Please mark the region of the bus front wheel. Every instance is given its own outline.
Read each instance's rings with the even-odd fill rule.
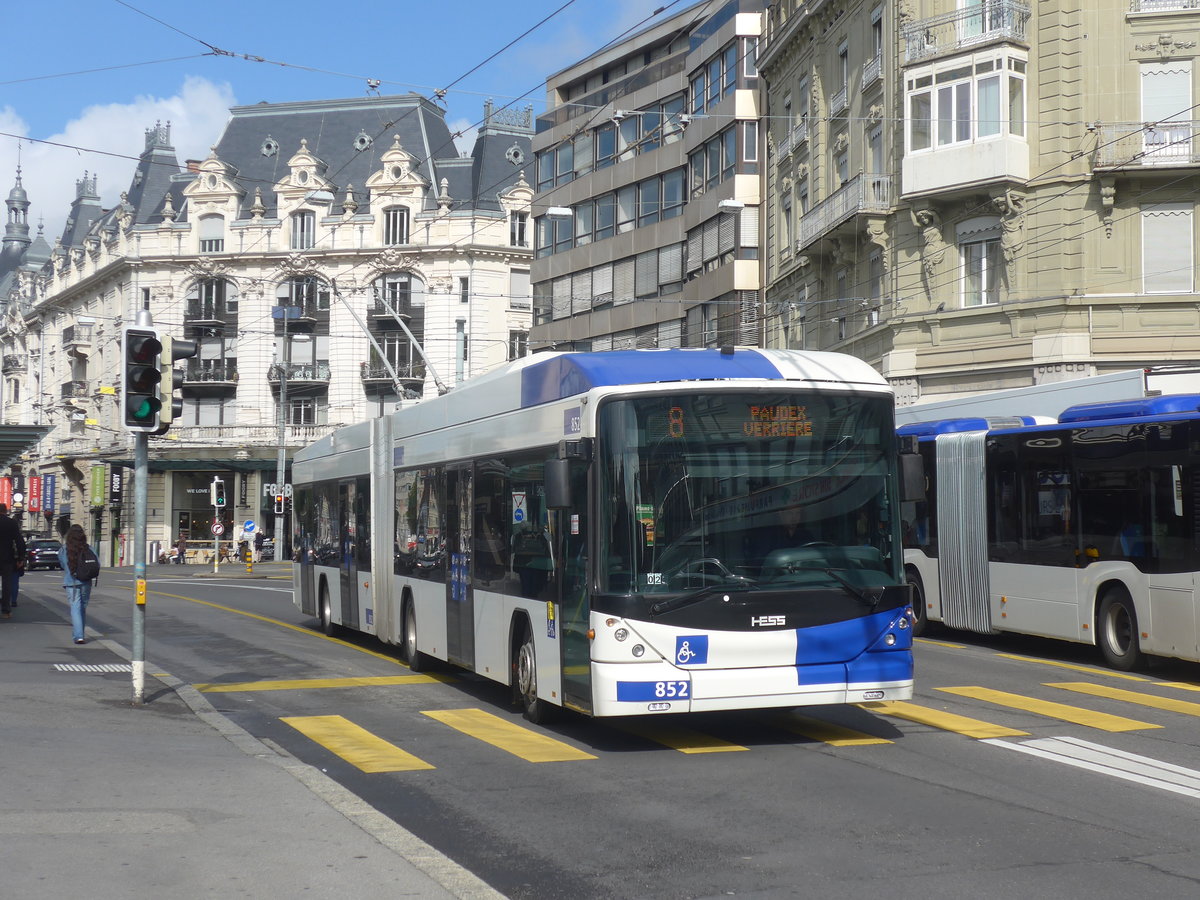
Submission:
[[[536,653],[532,631],[526,623],[523,629],[523,636],[516,650],[513,664],[515,693],[522,707],[525,718],[535,724],[544,724],[551,718],[552,706],[537,697],[537,676]]]
[[[1140,649],[1136,614],[1132,600],[1128,593],[1120,588],[1108,588],[1101,600],[1098,619],[1098,639],[1102,653],[1107,663],[1113,668],[1124,671],[1132,671],[1143,663],[1143,655]]]
[[[912,588],[913,632],[913,636],[919,636],[925,633],[929,629],[928,614],[921,578],[914,569],[908,568],[906,574],[907,582]]]
[[[331,636],[335,634],[337,626],[332,621],[332,609],[330,596],[326,582],[322,580],[320,588],[318,610],[321,631],[327,636]]]
[[[405,605],[403,648],[406,662],[411,671],[416,672],[427,671],[429,664],[429,659],[425,654],[418,650],[416,618],[413,603],[411,597]]]

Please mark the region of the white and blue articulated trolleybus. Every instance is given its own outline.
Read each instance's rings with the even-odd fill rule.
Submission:
[[[905,699],[912,693],[911,593],[902,569],[893,394],[878,373],[855,358],[829,353],[725,349],[543,354],[525,358],[440,396],[378,419],[343,428],[299,452],[294,461],[295,602],[328,630],[353,629],[399,645],[413,670],[439,659],[508,685],[529,718],[537,722],[559,706],[598,716],[793,706]]]
[[[1047,424],[1026,416],[1007,420],[949,419],[904,425],[899,433],[918,440],[928,494],[902,504],[906,570],[915,590],[918,634],[930,621],[982,633],[1013,632],[1097,645],[1110,666],[1126,670],[1138,668],[1149,654],[1200,662],[1200,402],[1200,394],[1159,396],[1075,405]]]

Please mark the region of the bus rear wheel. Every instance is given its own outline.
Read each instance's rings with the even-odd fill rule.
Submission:
[[[536,653],[532,631],[525,623],[520,642],[516,649],[513,663],[514,685],[516,697],[522,707],[525,718],[534,724],[544,724],[550,720],[552,713],[552,706],[537,697],[537,676]]]
[[[416,618],[413,602],[411,598],[405,603],[403,647],[405,660],[411,671],[416,672],[426,671],[429,666],[429,658],[418,649]]]
[[[1118,588],[1109,588],[1102,597],[1098,617],[1098,641],[1105,660],[1113,668],[1124,671],[1131,671],[1141,666],[1144,658],[1140,648],[1136,614],[1131,597],[1125,590]]]

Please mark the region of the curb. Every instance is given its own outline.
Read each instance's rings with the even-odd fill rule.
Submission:
[[[248,756],[271,763],[289,773],[321,800],[380,843],[401,857],[460,900],[507,900],[506,896],[377,810],[357,795],[314,767],[298,760],[281,747],[263,742],[219,712],[193,686],[167,674],[145,673],[174,692],[196,716],[210,726]],[[126,647],[88,627],[86,632],[90,638],[126,661],[132,662],[132,653]],[[40,598],[34,598],[37,603],[53,615],[61,615]]]

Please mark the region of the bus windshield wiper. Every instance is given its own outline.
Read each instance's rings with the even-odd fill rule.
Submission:
[[[873,597],[869,596],[841,574],[838,570],[831,568],[823,568],[824,572],[835,580],[850,594],[869,606],[873,611],[877,608],[883,594],[882,588],[875,593]]]
[[[657,615],[686,606],[718,593],[731,593],[758,590],[758,586],[750,582],[740,581],[706,586],[684,594],[652,604],[649,609],[652,615]]]

